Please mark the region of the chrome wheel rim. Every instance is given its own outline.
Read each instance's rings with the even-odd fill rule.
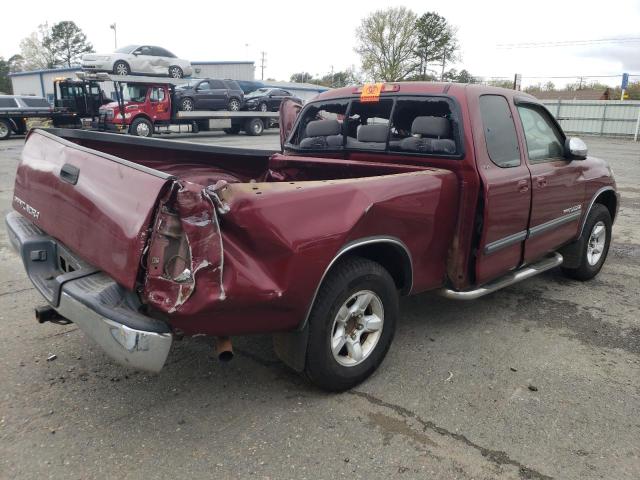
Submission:
[[[265,105],[264,103],[260,105],[260,110],[263,112],[267,112],[268,108],[266,104]]]
[[[121,63],[116,66],[116,73],[119,75],[127,75],[128,73],[128,69],[126,65]]]
[[[260,123],[256,122],[255,122],[253,126],[253,132],[256,134],[260,134],[262,131],[262,126]]]
[[[334,358],[340,365],[351,367],[361,364],[374,350],[382,335],[384,320],[384,310],[382,302],[378,295],[369,290],[362,290],[350,296],[343,304],[335,317],[331,331],[330,347]]]
[[[171,76],[174,78],[181,78],[182,76],[179,68],[177,67],[173,67],[170,72]]]
[[[0,138],[3,138],[9,134],[9,129],[7,125],[4,122],[0,122]]]
[[[232,111],[238,111],[239,109],[239,102],[236,100],[232,100],[229,105],[229,110]]]
[[[193,109],[193,103],[190,101],[192,100],[184,100],[182,103],[182,110],[187,111],[192,111]]]
[[[136,132],[138,136],[146,137],[148,136],[150,131],[149,127],[146,123],[142,122],[136,126]]]
[[[594,225],[589,238],[587,248],[587,261],[592,266],[596,265],[600,260],[603,254],[606,243],[606,228],[604,222],[600,221]]]

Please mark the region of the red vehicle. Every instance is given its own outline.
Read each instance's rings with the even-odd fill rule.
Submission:
[[[128,366],[159,371],[175,336],[210,335],[218,338],[221,351],[229,348],[229,335],[272,332],[276,351],[284,362],[327,390],[346,390],[369,376],[384,358],[394,335],[400,296],[435,290],[452,299],[473,299],[558,265],[570,277],[586,281],[598,273],[606,259],[619,200],[611,170],[604,161],[589,156],[581,140],[566,137],[555,120],[535,98],[519,92],[475,85],[424,83],[402,83],[331,90],[303,107],[286,100],[281,109],[283,153],[204,146],[70,130],[32,131],[27,139],[17,173],[13,207],[6,220],[12,242],[21,253],[27,273],[49,304],[36,312],[41,321],[64,318],[74,322],[115,359]]]
[[[277,119],[278,113],[260,112],[216,111],[180,111],[177,105],[174,87],[185,81],[173,79],[156,79],[147,77],[107,75],[100,76],[82,76],[94,80],[113,82],[117,100],[100,107],[96,128],[102,130],[128,133],[135,136],[150,137],[161,129],[174,125],[188,125],[194,133],[211,128],[211,121],[218,122],[214,124],[214,128],[222,128],[228,133],[236,134],[243,130],[249,135],[261,135],[264,129],[271,125],[271,121]]]

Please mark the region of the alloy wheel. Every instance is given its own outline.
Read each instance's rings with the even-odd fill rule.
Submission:
[[[330,347],[334,358],[340,365],[351,367],[361,364],[374,350],[381,336],[384,323],[384,310],[382,302],[376,293],[369,290],[362,290],[350,296],[343,304],[335,317],[331,331]]]
[[[589,237],[587,248],[587,261],[592,266],[596,265],[599,261],[604,251],[606,243],[606,228],[604,222],[598,221],[594,226]]]

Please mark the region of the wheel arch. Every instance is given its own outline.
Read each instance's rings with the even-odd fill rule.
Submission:
[[[599,189],[593,196],[586,211],[583,216],[578,237],[582,236],[583,230],[590,212],[595,204],[602,204],[608,209],[611,216],[612,222],[614,222],[617,215],[619,204],[619,200],[618,195],[612,186],[607,186]]]

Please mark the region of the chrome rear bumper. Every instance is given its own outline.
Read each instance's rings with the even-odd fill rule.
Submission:
[[[25,218],[14,211],[6,216],[7,229],[12,246],[20,253],[28,275],[34,285],[47,301],[60,315],[76,324],[86,335],[92,339],[112,358],[119,363],[132,368],[156,372],[161,371],[169,352],[173,337],[169,326],[165,323],[139,313],[140,304],[135,294],[127,291],[105,274],[87,265]],[[73,264],[73,271],[67,268]]]

